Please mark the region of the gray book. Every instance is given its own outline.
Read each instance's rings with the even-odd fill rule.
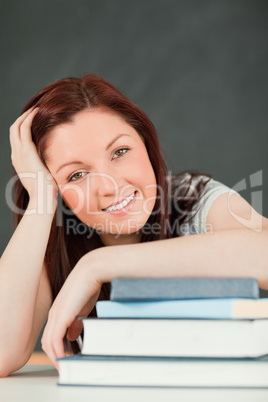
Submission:
[[[111,283],[111,292],[110,299],[117,301],[130,301],[153,300],[168,300],[189,299],[212,298],[250,298],[255,299],[259,298],[259,288],[256,278],[114,278]]]

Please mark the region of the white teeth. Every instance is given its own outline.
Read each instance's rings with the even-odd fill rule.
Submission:
[[[114,206],[108,208],[105,210],[110,211],[119,210],[126,206],[134,197],[135,195],[135,191],[131,196],[127,197],[123,202]]]

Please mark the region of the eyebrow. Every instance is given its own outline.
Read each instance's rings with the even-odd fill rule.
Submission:
[[[113,144],[114,143],[121,137],[124,136],[129,136],[129,134],[120,134],[114,138],[106,147],[105,150],[107,151]]]
[[[81,165],[84,163],[80,161],[70,161],[72,162],[68,162],[63,164],[57,169],[56,173],[58,173],[60,170],[66,166],[72,165],[74,164]]]
[[[67,162],[61,165],[60,166],[57,170],[56,173],[58,173],[62,168],[67,166],[76,164],[77,165],[81,165],[84,163],[81,161],[70,161],[72,162]],[[123,136],[129,136],[129,134],[120,134],[117,136],[106,146],[105,151],[107,151],[117,140]]]

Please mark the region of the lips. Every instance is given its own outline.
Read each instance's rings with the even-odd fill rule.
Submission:
[[[126,207],[127,205],[131,203],[131,202],[135,196],[136,191],[135,190],[132,194],[121,201],[116,203],[111,204],[110,206],[105,209],[104,210],[104,211],[111,212],[115,211],[119,211]]]

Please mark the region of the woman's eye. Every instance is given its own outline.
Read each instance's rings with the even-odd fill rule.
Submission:
[[[73,181],[75,181],[80,179],[84,176],[83,175],[87,174],[84,172],[78,172],[76,173],[71,176],[70,177],[68,180],[68,182]]]
[[[114,157],[115,158],[117,158],[122,156],[130,149],[126,148],[122,148],[118,149],[116,152],[115,150]]]

